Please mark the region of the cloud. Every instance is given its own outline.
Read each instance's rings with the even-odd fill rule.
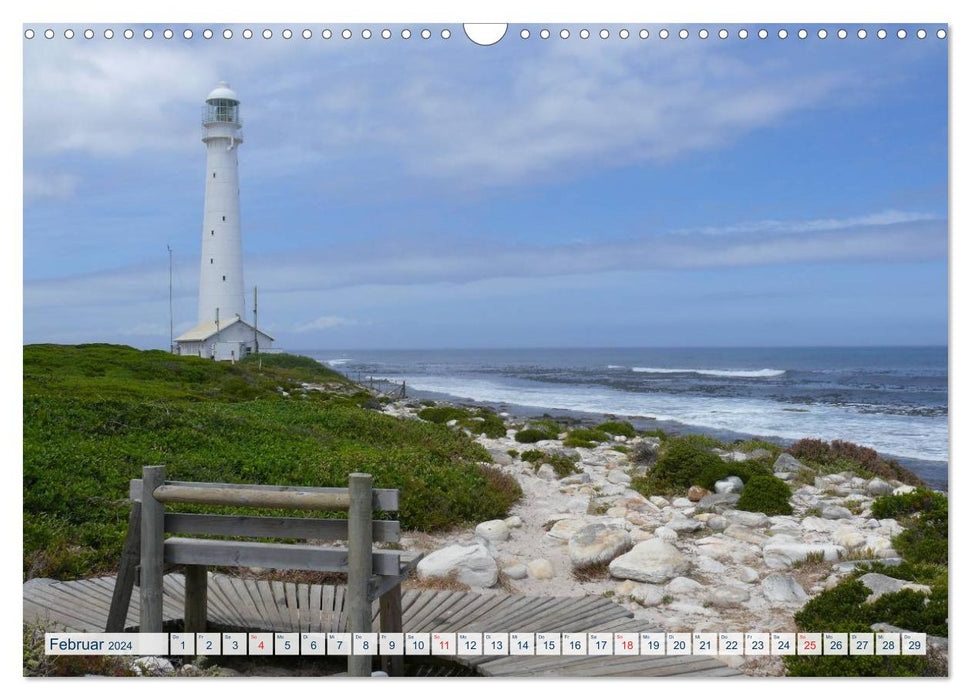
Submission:
[[[487,243],[457,242],[444,246],[430,240],[401,246],[364,243],[247,260],[246,280],[258,281],[261,291],[273,293],[352,288],[368,285],[395,286],[407,285],[464,284],[486,280],[561,277],[609,272],[758,266],[788,264],[930,260],[947,257],[947,222],[917,214],[885,213],[829,221],[825,227],[811,221],[778,222],[774,227],[739,224],[736,231],[718,236],[702,233],[645,233],[631,240],[550,245],[497,246]],[[162,299],[167,289],[166,270],[140,266],[86,275],[24,282],[24,309],[114,304],[121,300]],[[299,333],[355,323],[339,316],[322,316],[294,327]],[[194,296],[197,281],[193,278],[184,280],[176,294],[179,299]]]
[[[49,200],[69,200],[74,194],[80,178],[73,175],[62,173],[50,173],[46,174],[32,173],[25,173],[23,183],[24,203],[34,203]]]
[[[294,332],[301,333],[312,331],[329,329],[344,326],[358,325],[357,321],[332,315],[328,315],[318,317],[308,322],[294,326]]]

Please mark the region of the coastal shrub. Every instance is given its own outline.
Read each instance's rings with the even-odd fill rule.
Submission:
[[[751,477],[746,484],[736,505],[737,510],[759,512],[769,515],[790,515],[793,511],[789,502],[791,491],[788,485],[780,479],[771,475],[757,475]]]
[[[460,420],[470,417],[471,413],[467,409],[448,406],[435,406],[420,410],[417,415],[423,420],[439,424],[445,424],[452,420]]]
[[[644,437],[650,437],[657,438],[663,442],[667,441],[668,437],[665,431],[661,429],[657,428],[648,430],[640,431],[639,434]]]
[[[940,509],[947,510],[947,498],[944,494],[926,489],[918,489],[909,493],[896,495],[890,494],[877,497],[870,508],[874,518],[881,519],[891,518],[898,519],[920,513],[925,513]]]
[[[630,438],[636,437],[636,431],[630,422],[623,421],[607,421],[596,426],[596,430],[606,433],[611,436],[624,436]]]
[[[262,367],[262,369],[297,370],[303,375],[309,375],[319,382],[323,381],[341,383],[348,383],[347,379],[338,372],[309,357],[285,353],[273,353],[267,354],[261,353],[246,356],[239,362],[242,366],[254,369]]]
[[[524,461],[528,461],[534,464],[538,464],[538,460],[542,459],[546,455],[543,451],[535,449],[531,449],[522,452],[521,457]]]
[[[504,422],[493,410],[483,407],[474,410],[471,415],[465,418],[459,419],[459,425],[474,434],[481,434],[494,439],[506,436],[506,427]]]
[[[907,524],[906,529],[892,540],[895,549],[907,560],[917,563],[948,564],[948,532],[947,509],[929,512]]]
[[[619,445],[614,445],[611,449],[618,452],[625,454],[630,454],[631,450],[629,446],[621,444]]]
[[[695,440],[683,437],[670,440],[651,471],[644,477],[632,482],[632,487],[647,495],[666,493],[688,488],[696,483],[706,468],[711,469],[723,463],[721,459],[697,445]]]
[[[592,448],[598,443],[607,441],[611,438],[607,433],[594,429],[579,428],[570,431],[567,437],[564,441],[564,446],[569,447],[577,447]]]
[[[25,346],[23,414],[23,571],[25,577],[77,578],[113,571],[117,566],[127,526],[129,479],[138,477],[144,464],[163,464],[172,480],[324,486],[346,486],[349,472],[371,472],[376,487],[401,489],[400,519],[404,528],[430,531],[504,517],[520,492],[515,481],[485,470],[479,463],[492,461],[487,451],[468,436],[424,421],[407,421],[359,407],[354,397],[331,392],[309,392],[307,398],[281,397],[277,371],[299,373],[299,369],[279,370],[177,357],[157,351],[141,352],[124,346]],[[225,378],[242,374],[263,392],[254,400],[234,401],[204,394]],[[223,512],[227,509],[186,506],[192,512]],[[279,510],[261,514],[280,516]]]
[[[713,463],[703,469],[698,478],[696,484],[713,491],[715,482],[725,479],[730,476],[737,476],[746,484],[753,476],[764,475],[771,476],[771,470],[758,461],[753,460],[731,463],[718,459],[718,464]]]
[[[655,463],[658,457],[659,452],[659,448],[649,442],[641,442],[634,445],[633,449],[630,456],[630,461],[636,464],[649,466]]]
[[[573,474],[580,473],[581,470],[577,467],[577,462],[579,458],[562,452],[552,452],[547,454],[537,462],[532,462],[538,468],[543,462],[551,465],[558,478],[564,478]]]
[[[548,418],[533,418],[528,421],[528,427],[538,429],[546,433],[551,437],[548,439],[555,439],[564,429],[563,425],[552,419]]]
[[[555,439],[555,436],[551,437],[548,432],[535,428],[526,428],[515,433],[516,442],[529,444],[538,442],[542,440]]]
[[[894,460],[883,458],[873,449],[845,441],[835,440],[830,443],[816,439],[802,439],[792,444],[787,451],[801,461],[814,463],[821,466],[828,466],[841,459],[845,459],[869,475],[876,476],[887,480],[891,479],[915,486],[926,486],[924,481]]]
[[[720,448],[725,447],[717,440],[710,436],[702,434],[690,434],[680,436],[675,439],[680,442],[687,443],[704,450],[710,450],[713,448]]]

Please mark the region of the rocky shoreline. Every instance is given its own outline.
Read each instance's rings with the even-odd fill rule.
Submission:
[[[507,518],[445,533],[405,533],[404,548],[427,553],[417,570],[419,585],[451,580],[474,589],[488,590],[500,586],[519,593],[564,596],[603,595],[628,608],[647,630],[684,631],[796,631],[793,616],[809,598],[841,582],[860,562],[900,563],[891,541],[903,528],[897,520],[873,518],[869,509],[878,496],[911,492],[915,487],[891,480],[865,479],[850,472],[813,475],[794,457],[784,452],[774,460],[772,472],[790,485],[792,515],[771,515],[735,509],[743,481],[731,476],[717,482],[713,493],[695,486],[679,497],[645,496],[631,488],[631,481],[649,470],[632,456],[658,450],[659,438],[617,435],[591,447],[563,447],[567,434],[525,445],[517,441],[508,415],[501,415],[507,422],[506,436],[470,435],[490,453],[493,467],[516,478],[524,493]],[[783,675],[781,658],[767,657],[721,657],[750,675]],[[532,448],[545,454],[563,454],[576,462],[575,472],[561,478],[552,464],[524,461],[521,452]],[[871,572],[860,579],[877,596],[904,588],[928,588]],[[381,407],[386,414],[417,421],[422,405],[398,400]],[[727,465],[769,455],[714,449]]]

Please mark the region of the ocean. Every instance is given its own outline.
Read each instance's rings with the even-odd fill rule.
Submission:
[[[409,393],[426,397],[471,400],[529,415],[539,412],[629,416],[640,426],[709,433],[723,439],[757,436],[784,443],[804,437],[845,440],[871,447],[898,460],[938,487],[946,487],[948,460],[948,388],[946,347],[886,347],[882,348],[688,348],[421,350],[300,351],[354,378],[372,376],[407,382]]]

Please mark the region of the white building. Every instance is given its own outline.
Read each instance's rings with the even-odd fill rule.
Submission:
[[[221,360],[236,360],[251,352],[268,350],[274,339],[245,322],[245,308],[239,198],[238,163],[237,152],[243,141],[238,97],[226,82],[221,82],[207,97],[202,116],[203,133],[202,140],[207,147],[205,200],[201,250],[198,325],[175,339],[177,354],[205,357]]]

